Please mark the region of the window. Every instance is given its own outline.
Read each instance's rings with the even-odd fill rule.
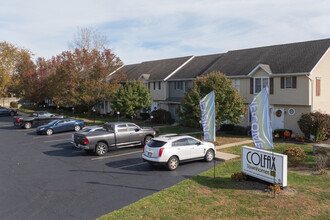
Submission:
[[[265,78],[259,77],[261,78],[254,78],[254,85],[255,83],[254,92],[255,94],[260,92],[262,89],[268,87],[269,89],[269,78],[267,77],[268,78],[264,77]]]
[[[163,146],[167,143],[162,141],[151,140],[147,145],[152,148],[158,148]]]
[[[292,77],[285,77],[285,88],[292,88]]]
[[[233,87],[235,87],[240,93],[240,80],[238,79],[234,79],[233,82]]]
[[[127,131],[127,129],[126,124],[121,124],[123,125],[117,125],[117,132],[123,132]]]
[[[129,131],[136,131],[134,130],[139,129],[136,125],[130,124],[128,124],[128,127]]]
[[[177,90],[183,90],[183,81],[178,81],[174,82],[175,84],[174,85],[174,89]]]
[[[316,80],[316,96],[320,96],[321,94],[321,78],[317,77]]]
[[[180,139],[178,140],[173,142],[172,145],[173,146],[184,146],[189,145],[188,140],[187,142],[187,138],[182,138],[184,139]]]
[[[190,146],[191,145],[198,145],[201,143],[199,141],[192,138],[187,138],[187,140]]]
[[[297,83],[296,76],[291,76],[287,77],[281,77],[281,89],[291,88],[295,88],[297,87]]]
[[[161,82],[154,82],[154,90],[160,90],[161,88]]]

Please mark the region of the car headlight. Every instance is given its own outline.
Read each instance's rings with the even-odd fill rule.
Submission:
[[[39,129],[40,131],[45,129],[46,128],[41,128]]]

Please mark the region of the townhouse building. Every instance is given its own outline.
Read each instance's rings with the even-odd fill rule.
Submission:
[[[233,80],[233,86],[237,88],[239,92],[244,98],[246,106],[250,104],[255,96],[262,88],[269,87],[270,116],[273,129],[290,129],[296,132],[300,132],[297,122],[302,113],[306,113],[315,111],[319,111],[330,114],[330,87],[326,86],[330,84],[330,39],[319,40],[278,45],[238,50],[229,51],[225,53],[201,56],[190,56],[160,60],[143,62],[138,64],[126,65],[123,68],[127,75],[127,79],[141,79],[148,87],[153,100],[151,110],[162,108],[169,111],[174,119],[179,120],[176,111],[182,101],[185,93],[192,85],[196,77],[210,73],[215,71],[224,73],[229,78]],[[246,126],[250,124],[249,112],[242,117],[241,125]]]

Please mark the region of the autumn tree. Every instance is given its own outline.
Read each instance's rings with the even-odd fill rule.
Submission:
[[[17,73],[13,77],[12,83],[10,87],[10,91],[14,92],[18,96],[26,100],[37,103],[42,102],[46,99],[50,97],[50,93],[51,91],[48,86],[48,81],[50,73],[49,62],[42,58],[37,58],[36,64],[34,63],[29,55],[24,55],[20,61],[17,65]]]
[[[179,111],[179,115],[181,120],[181,123],[187,126],[198,127],[201,116],[201,113],[199,105],[199,101],[209,93],[214,90],[215,96],[215,108],[216,124],[218,125],[228,120],[234,123],[240,123],[241,115],[245,114],[246,109],[243,102],[243,99],[240,95],[237,89],[232,87],[232,81],[223,74],[218,72],[214,72],[205,76],[199,77],[196,80],[193,85],[193,87],[188,90],[181,105],[181,111]]]
[[[55,57],[51,60],[53,71],[49,79],[49,87],[54,90],[51,97],[54,102],[58,105],[69,104],[77,104],[86,105],[90,111],[91,109],[98,101],[110,99],[120,85],[119,83],[124,77],[124,75],[119,73],[112,77],[111,80],[107,80],[109,74],[113,72],[123,65],[122,61],[109,49],[105,49],[101,51],[95,49],[91,51],[84,49],[76,49],[73,51],[66,51]]]
[[[12,80],[14,76],[18,74],[18,66],[24,58],[25,57],[30,57],[30,52],[27,50],[19,48],[12,44],[5,42],[0,42],[0,96],[2,97],[6,96],[8,92],[12,92],[8,90],[12,84]]]
[[[132,117],[141,110],[144,109],[149,109],[151,104],[151,98],[147,87],[140,81],[131,80],[126,82],[124,86],[120,87],[115,93],[112,102],[112,108],[116,111],[118,111],[124,114],[128,115]]]

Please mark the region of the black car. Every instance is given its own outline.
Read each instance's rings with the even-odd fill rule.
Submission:
[[[17,114],[17,110],[3,107],[0,107],[0,115],[6,115],[13,116]]]
[[[35,112],[31,115],[27,117],[14,117],[13,120],[14,126],[18,125],[19,126],[23,128],[29,129],[29,128],[38,126],[46,124],[57,119],[62,119],[65,117],[62,115],[55,115],[51,113],[43,111],[38,111],[36,112]]]

